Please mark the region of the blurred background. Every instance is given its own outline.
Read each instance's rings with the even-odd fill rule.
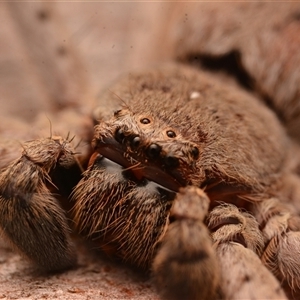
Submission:
[[[166,37],[160,36],[160,28],[164,28],[174,5],[170,3],[141,3],[127,2],[123,3],[41,2],[18,3],[12,2],[0,2],[0,18],[3,25],[0,29],[1,42],[0,47],[0,113],[30,121],[36,116],[37,112],[42,110],[46,112],[63,109],[68,106],[75,107],[82,103],[89,105],[106,85],[123,72],[131,70],[137,67],[144,67],[159,60],[161,50],[167,41]]]
[[[172,60],[195,64],[210,71],[233,78],[241,87],[255,94],[275,110],[288,127],[292,135],[298,136],[298,131],[300,108],[300,75],[298,69],[300,62],[300,3],[232,2],[211,2],[60,2],[0,2],[0,9],[0,94],[0,114],[4,119],[8,117],[16,122],[35,122],[42,113],[50,118],[66,109],[72,108],[74,112],[89,113],[97,104],[99,94],[111,82],[123,73]]]

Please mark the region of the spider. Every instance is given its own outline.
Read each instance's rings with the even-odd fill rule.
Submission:
[[[83,158],[75,152],[70,140],[55,136],[23,143],[23,154],[0,171],[0,226],[2,234],[15,248],[43,269],[50,271],[68,269],[76,264],[76,252],[71,236],[71,230],[91,241],[107,254],[152,272],[158,291],[163,299],[279,299],[287,299],[300,291],[300,221],[297,209],[298,162],[294,153],[298,148],[288,136],[274,113],[249,94],[234,87],[229,87],[207,73],[182,65],[174,64],[124,76],[101,96],[102,104],[93,115],[96,122],[90,153]]]

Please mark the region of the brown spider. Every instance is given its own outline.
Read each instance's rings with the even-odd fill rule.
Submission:
[[[286,299],[283,287],[290,296],[300,290],[300,221],[296,207],[297,193],[292,193],[299,183],[296,171],[298,162],[291,151],[296,147],[286,134],[275,114],[251,96],[233,87],[229,88],[206,73],[179,65],[174,65],[126,76],[101,97],[106,106],[95,110],[98,123],[95,127],[88,167],[81,175],[75,154],[68,140],[56,137],[24,143],[22,156],[0,172],[0,227],[3,234],[17,249],[46,270],[59,270],[74,266],[76,257],[65,214],[58,201],[69,196],[74,230],[95,243],[102,250],[131,264],[152,270],[160,294],[167,299],[247,299]],[[78,183],[65,183],[66,179],[82,176]]]

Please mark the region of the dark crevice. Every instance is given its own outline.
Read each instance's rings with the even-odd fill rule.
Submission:
[[[254,89],[255,81],[246,71],[243,67],[241,63],[240,53],[237,51],[232,51],[228,53],[221,56],[215,56],[203,54],[198,55],[192,54],[188,55],[184,60],[188,63],[196,67],[200,67],[202,69],[208,70],[212,72],[222,72],[236,79],[237,81],[244,89],[252,91]]]

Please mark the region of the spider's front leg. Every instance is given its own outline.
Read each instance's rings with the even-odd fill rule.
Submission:
[[[294,293],[300,293],[300,219],[297,215],[293,215],[287,205],[274,198],[272,198],[259,203],[255,207],[255,215],[258,220],[264,236],[266,246],[262,255],[262,261],[277,277],[281,281],[288,284]]]
[[[171,217],[174,221],[170,224],[167,232],[163,239],[162,244],[154,261],[153,266],[154,274],[158,289],[165,299],[213,299],[216,297],[219,283],[219,268],[217,258],[213,248],[209,232],[203,221],[208,212],[209,204],[209,199],[203,191],[195,187],[190,186],[184,189],[178,194],[171,211]]]
[[[22,156],[14,161],[0,172],[0,232],[12,245],[16,249],[34,262],[43,269],[52,271],[65,269],[73,266],[76,261],[76,256],[75,249],[71,240],[70,235],[69,228],[65,214],[50,189],[57,190],[51,179],[52,176],[58,168],[71,168],[75,161],[73,153],[70,147],[69,142],[59,137],[52,137],[24,143]]]
[[[279,283],[276,279],[263,264],[259,257],[261,255],[264,245],[264,240],[257,222],[254,217],[246,213],[240,211],[236,206],[229,204],[222,204],[213,209],[209,215],[208,220],[208,226],[211,231],[219,262],[221,273],[221,282],[220,282],[222,293],[225,299],[287,299]]]

